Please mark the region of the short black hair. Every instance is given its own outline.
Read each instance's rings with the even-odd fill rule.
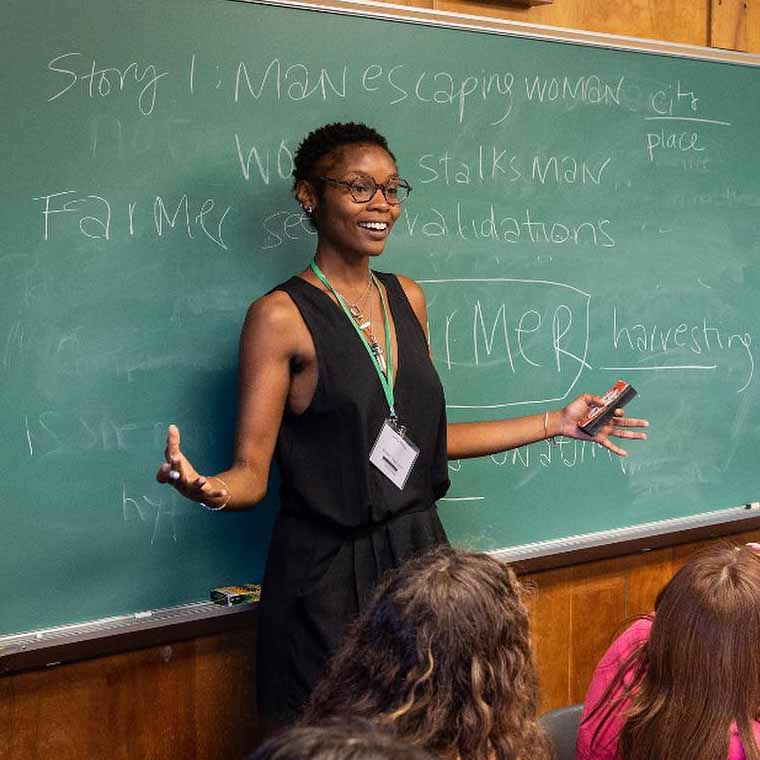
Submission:
[[[324,156],[337,151],[344,146],[360,144],[378,146],[387,152],[395,162],[396,158],[390,149],[386,138],[374,129],[364,124],[351,122],[343,123],[336,122],[325,125],[309,133],[299,145],[294,156],[294,166],[293,173],[295,190],[298,183],[303,180],[313,180],[313,173],[316,165]]]
[[[264,743],[248,760],[435,760],[426,750],[405,742],[367,720],[355,719],[350,721],[332,722],[317,726],[297,726],[277,734]]]

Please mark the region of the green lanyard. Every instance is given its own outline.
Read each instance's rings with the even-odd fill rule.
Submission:
[[[370,270],[370,276],[380,295],[385,336],[387,363],[387,376],[382,370],[378,360],[369,343],[366,336],[357,324],[343,298],[334,288],[323,274],[313,259],[310,265],[315,275],[330,291],[335,297],[338,303],[361,339],[372,361],[377,373],[389,407],[390,418],[393,422],[397,419],[395,408],[393,384],[392,353],[389,318],[383,292],[374,274]]]

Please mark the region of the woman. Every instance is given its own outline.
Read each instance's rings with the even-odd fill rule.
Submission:
[[[750,548],[721,545],[712,547],[688,562],[658,594],[653,615],[638,621],[615,641],[598,665],[588,690],[577,742],[577,760],[743,760],[760,760],[760,724],[757,720],[760,695],[760,559]]]
[[[407,744],[384,732],[368,721],[336,721],[326,725],[311,727],[294,727],[281,733],[265,742],[248,760],[433,760],[433,757],[420,748]]]
[[[213,510],[250,508],[263,498],[275,446],[282,479],[281,505],[269,550],[261,607],[257,665],[259,704],[275,720],[289,719],[297,713],[338,642],[345,625],[357,615],[383,571],[446,539],[434,504],[448,489],[447,459],[482,456],[558,435],[582,437],[575,424],[599,399],[585,394],[565,408],[518,419],[447,425],[442,387],[431,361],[425,333],[426,311],[423,290],[409,278],[370,271],[370,261],[381,254],[410,187],[398,174],[395,159],[383,137],[363,124],[330,124],[309,134],[294,156],[295,196],[317,230],[318,240],[313,264],[251,305],[242,332],[240,350],[240,400],[234,461],[230,469],[213,476],[200,475],[181,452],[179,430],[171,425],[158,479]],[[623,417],[622,411],[593,438],[615,453],[624,454],[608,437],[645,438],[632,428],[647,422]]]
[[[351,628],[307,704],[303,721],[308,725],[339,716],[369,718],[392,729],[396,735],[443,758],[467,760],[541,760],[549,756],[547,742],[537,723],[537,682],[532,660],[527,612],[521,598],[521,588],[511,568],[488,555],[460,552],[442,546],[386,575],[366,609]]]

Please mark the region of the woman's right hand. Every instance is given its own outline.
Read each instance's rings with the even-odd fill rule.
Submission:
[[[208,480],[217,481],[214,477],[208,478],[198,473],[180,450],[180,433],[178,427],[172,424],[168,429],[165,453],[165,461],[159,468],[156,475],[157,482],[171,485],[185,497],[197,502],[202,502],[213,499],[224,499],[228,495],[226,489],[213,489]]]

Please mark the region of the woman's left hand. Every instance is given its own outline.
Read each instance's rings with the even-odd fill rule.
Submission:
[[[578,428],[577,424],[592,408],[605,405],[600,397],[590,394],[582,394],[560,411],[561,428],[559,434],[568,437],[584,440],[593,440],[619,456],[627,456],[627,451],[616,445],[610,440],[610,436],[627,439],[644,440],[648,437],[645,433],[631,428],[645,428],[650,425],[647,419],[625,417],[623,408],[618,408],[598,430],[594,436],[590,436]]]

